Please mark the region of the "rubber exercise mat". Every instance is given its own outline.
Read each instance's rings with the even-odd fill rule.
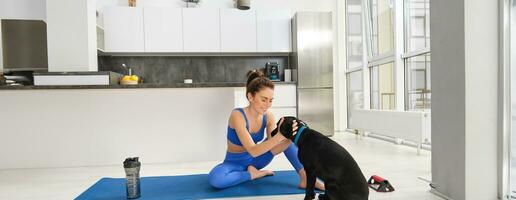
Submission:
[[[214,198],[237,197],[263,196],[270,195],[304,194],[304,190],[298,188],[299,178],[295,171],[275,171],[275,175],[262,178],[257,180],[251,181],[229,188],[220,190],[216,189],[209,185],[207,174],[188,175],[176,176],[144,177],[141,180],[141,195],[140,199],[144,200],[149,199],[207,199]],[[107,200],[119,200],[126,199],[125,178],[102,178],[75,199],[82,200],[90,199]]]

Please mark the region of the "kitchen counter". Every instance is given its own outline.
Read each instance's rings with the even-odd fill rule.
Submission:
[[[128,89],[70,89],[30,90],[30,86],[25,90],[0,90],[0,98],[3,105],[0,121],[5,125],[0,132],[0,155],[3,161],[0,169],[26,168],[94,166],[117,165],[126,157],[138,156],[146,163],[159,163],[221,161],[225,155],[227,120],[234,106],[234,87],[182,88]]]
[[[245,87],[245,83],[237,82],[227,82],[223,83],[181,83],[163,84],[159,84],[145,83],[137,85],[80,85],[72,86],[74,85],[52,86],[33,86],[35,85],[29,86],[0,86],[0,90],[21,90],[44,89],[126,89],[149,88],[198,88],[221,87]],[[292,84],[296,85],[296,82],[274,82],[274,84]]]
[[[0,157],[3,161],[0,169],[56,167],[98,166],[119,164],[126,157],[138,156],[147,163],[204,162],[210,161],[219,162],[224,159],[227,144],[226,133],[229,115],[235,107],[242,107],[247,104],[244,83],[197,83],[189,84],[180,83],[167,85],[148,84],[124,86],[119,85],[103,86],[8,86],[0,87],[0,98],[3,106],[0,120],[4,125],[0,133]],[[296,83],[277,83],[274,105],[270,110],[276,116],[296,115]]]

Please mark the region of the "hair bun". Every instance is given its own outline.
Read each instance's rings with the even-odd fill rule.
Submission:
[[[271,80],[270,80],[265,76],[263,68],[257,68],[259,69],[254,69],[250,70],[247,74],[246,91],[246,96],[249,92],[250,93],[254,96],[256,92],[265,87],[269,88],[274,89],[274,85]]]
[[[247,85],[249,85],[251,81],[252,81],[257,78],[266,78],[262,70],[263,69],[254,69],[250,70],[247,74]]]

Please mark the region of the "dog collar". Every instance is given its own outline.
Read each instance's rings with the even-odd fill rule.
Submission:
[[[302,126],[298,129],[294,142],[294,143],[296,146],[298,141],[300,137],[300,136],[306,127],[307,126]]]

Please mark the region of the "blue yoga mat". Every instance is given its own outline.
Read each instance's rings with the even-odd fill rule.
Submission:
[[[297,194],[304,194],[304,190],[298,188],[299,178],[295,171],[276,171],[274,176],[270,176],[248,182],[229,188],[220,190],[216,189],[209,185],[208,180],[208,175],[206,174],[175,176],[145,177],[141,178],[141,197],[138,199],[169,199],[173,200],[182,199],[205,199],[214,198],[237,197]],[[92,186],[75,199],[80,200],[93,199],[104,200],[119,200],[126,199],[125,178],[103,178]]]

